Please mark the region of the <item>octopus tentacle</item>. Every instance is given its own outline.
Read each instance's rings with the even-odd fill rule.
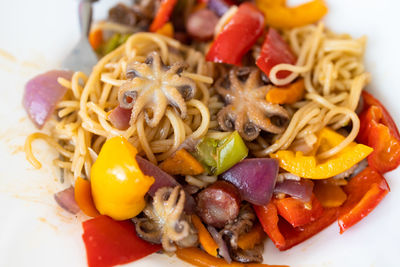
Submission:
[[[267,103],[269,102],[258,101],[256,104],[265,112],[268,114],[274,115],[287,119],[289,118],[289,113],[286,109],[281,106],[277,104]]]
[[[235,124],[234,122],[236,118],[236,116],[232,113],[231,106],[232,105],[228,105],[220,110],[217,115],[217,119],[220,126],[222,130],[227,131],[231,131],[235,128]]]
[[[151,91],[147,91],[138,97],[134,104],[132,108],[130,123],[131,124],[135,123],[140,113],[149,101],[152,95],[152,93]]]
[[[165,96],[162,92],[158,91],[155,96],[155,100],[157,103],[157,107],[153,106],[149,107],[152,111],[152,117],[151,119],[148,113],[149,112],[145,112],[145,119],[147,124],[152,128],[157,126],[161,120],[164,114],[168,104],[167,98]]]
[[[243,138],[247,141],[251,141],[258,137],[260,129],[254,125],[251,121],[249,121],[245,113],[240,113],[239,115],[238,113],[235,123],[235,128]]]
[[[269,118],[265,117],[264,114],[258,111],[253,110],[253,111],[247,113],[251,122],[257,125],[262,129],[265,131],[266,131],[277,134],[281,133],[285,130],[283,129],[285,128],[274,125]]]
[[[187,114],[187,108],[186,103],[182,96],[176,88],[171,86],[163,86],[162,90],[171,104],[179,109],[180,113],[180,115],[182,118],[186,118]]]

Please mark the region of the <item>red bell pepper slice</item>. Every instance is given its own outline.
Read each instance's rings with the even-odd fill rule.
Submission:
[[[253,208],[265,232],[273,242],[277,248],[285,247],[286,243],[285,239],[281,233],[278,227],[279,218],[276,206],[271,201],[269,204],[262,206],[253,205]]]
[[[257,216],[264,230],[279,250],[284,251],[304,241],[318,233],[333,223],[338,217],[338,208],[330,208],[324,209],[322,215],[314,221],[301,227],[294,227],[284,219],[278,217],[276,205],[271,202],[265,206],[253,206]]]
[[[378,100],[369,93],[366,91],[362,91],[362,95],[364,102],[364,106],[363,110],[365,110],[371,106],[376,106],[380,108],[382,112],[382,118],[381,123],[382,123],[387,126],[388,126],[393,135],[398,139],[400,139],[400,136],[399,131],[394,121],[389,113],[380,101]]]
[[[264,25],[264,15],[252,4],[247,2],[241,4],[238,9],[238,10],[222,31],[216,38],[210,48],[206,56],[206,60],[215,62],[232,64],[237,65],[241,65],[242,58],[245,54],[253,45],[262,34]]]
[[[396,168],[400,165],[400,136],[396,125],[388,112],[378,100],[365,91],[362,93],[364,101],[364,109],[360,116],[360,129],[356,140],[373,148],[375,150],[367,157],[369,165],[381,173],[387,172]]]
[[[271,69],[276,65],[284,63],[292,64],[296,64],[296,56],[292,52],[289,46],[275,29],[270,28],[263,43],[260,55],[255,64],[269,77]],[[278,79],[283,79],[287,77],[292,72],[286,71],[279,71],[276,75]]]
[[[380,202],[390,190],[390,189],[384,177],[380,173],[369,167],[367,167],[360,173],[351,179],[348,184],[344,187],[344,191],[349,195],[344,205],[340,209],[340,214],[338,222],[340,229],[340,233],[342,233],[361,220],[371,212]]]
[[[284,220],[280,220],[278,225],[286,241],[285,247],[278,247],[279,250],[283,251],[289,249],[294,246],[310,238],[320,232],[333,223],[337,220],[338,216],[338,208],[328,208],[323,210],[324,211],[321,217],[314,221],[304,226],[293,228],[289,223]]]
[[[160,245],[148,243],[136,235],[135,227],[133,223],[129,221],[116,221],[106,216],[99,216],[93,219],[82,222],[84,232],[82,236],[85,244],[87,256],[88,264],[89,267],[104,267],[118,265],[128,263],[137,260],[162,249]]]
[[[162,0],[160,6],[154,19],[151,25],[150,26],[150,30],[151,32],[155,32],[159,29],[164,26],[164,24],[168,21],[177,2],[177,0]]]
[[[324,210],[322,206],[316,197],[313,194],[311,200],[312,209],[307,209],[304,202],[300,200],[290,197],[285,198],[281,199],[274,199],[273,201],[278,210],[278,214],[281,216],[294,227],[302,226],[308,224],[322,216]]]

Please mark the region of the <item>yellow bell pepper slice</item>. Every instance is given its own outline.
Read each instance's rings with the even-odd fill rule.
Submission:
[[[288,150],[282,150],[270,156],[279,160],[280,167],[291,173],[304,178],[317,179],[323,179],[332,177],[345,171],[368,156],[373,150],[372,148],[364,145],[353,142],[351,143],[338,153],[328,159],[320,160],[315,156],[317,153],[321,153],[341,143],[345,138],[345,137],[334,131],[328,128],[323,128],[318,134],[318,140],[315,148],[311,156],[304,156],[302,152],[299,151],[295,152]]]
[[[93,165],[91,171],[91,184],[93,199],[97,210],[103,215],[107,215],[116,220],[125,220],[133,217],[139,214],[144,208],[146,204],[144,197],[148,190],[155,180],[154,178],[143,174],[138,165],[136,158],[137,150],[128,140],[122,137],[113,137],[105,142],[96,161]]]
[[[323,0],[313,0],[309,2],[293,7],[289,7],[285,6],[285,1],[276,1],[281,4],[271,4],[270,1],[260,0],[256,0],[256,5],[265,15],[265,24],[277,28],[291,28],[304,26],[319,21],[329,11]]]

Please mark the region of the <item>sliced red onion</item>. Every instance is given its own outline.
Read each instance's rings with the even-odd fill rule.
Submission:
[[[232,4],[231,1],[227,0],[209,0],[207,4],[207,6],[210,10],[214,11],[217,15],[221,17],[224,14],[224,12],[225,14]]]
[[[129,124],[131,116],[131,109],[125,109],[119,106],[116,107],[116,108],[112,110],[108,117],[110,121],[113,125],[116,128],[120,130],[126,130],[128,127],[129,129],[130,124]]]
[[[212,237],[217,244],[219,248],[219,254],[230,264],[232,261],[227,244],[226,243],[223,239],[221,234],[212,226],[207,226],[207,228]]]
[[[173,177],[149,161],[139,156],[136,156],[136,159],[140,168],[145,175],[151,176],[155,178],[155,181],[148,191],[148,194],[153,197],[155,193],[159,188],[164,187],[175,187],[180,185]],[[190,214],[194,211],[196,204],[194,198],[190,194],[185,191],[186,194],[185,211]]]
[[[23,105],[28,115],[33,122],[39,129],[42,128],[45,123],[53,112],[57,104],[63,97],[68,89],[59,84],[56,80],[60,77],[70,80],[74,72],[61,70],[53,70],[32,78],[25,86],[25,92],[23,98]]]
[[[65,210],[73,214],[79,213],[80,209],[75,200],[74,193],[74,186],[73,188],[72,186],[68,188],[55,194],[54,193],[54,197],[59,206],[63,208]]]
[[[277,178],[279,167],[278,161],[270,158],[256,158],[252,159],[246,159],[240,162],[221,175],[223,179],[232,183],[237,187],[241,195],[242,199],[256,205],[266,205],[271,199]]]
[[[282,182],[277,182],[274,191],[274,193],[282,193],[287,194],[294,198],[296,198],[304,202],[309,202],[311,199],[314,184],[312,181],[305,179],[301,179],[300,181],[292,180],[285,180]]]

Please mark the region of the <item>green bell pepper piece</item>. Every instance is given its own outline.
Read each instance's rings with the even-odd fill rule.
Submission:
[[[196,150],[195,157],[202,163],[209,173],[214,175],[218,175],[222,173],[232,167],[238,162],[247,157],[248,153],[248,149],[244,142],[237,131],[236,131],[228,136],[220,140],[215,139],[206,137],[197,145]]]

